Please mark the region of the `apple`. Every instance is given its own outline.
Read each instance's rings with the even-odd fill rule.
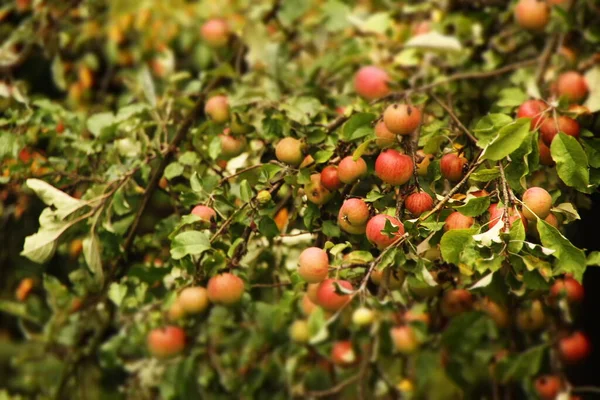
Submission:
[[[34,279],[30,278],[25,278],[20,281],[18,286],[16,290],[15,291],[15,296],[18,300],[22,302],[26,301],[35,285]]]
[[[205,42],[211,47],[217,48],[225,46],[229,40],[230,31],[227,23],[225,20],[214,18],[216,19],[211,19],[204,23],[201,28],[201,35]]]
[[[377,158],[375,164],[375,173],[382,181],[391,185],[400,185],[404,184],[410,180],[414,171],[414,166],[412,158],[393,149],[388,149],[381,152]]]
[[[472,294],[468,291],[464,289],[453,289],[444,293],[441,303],[441,310],[443,315],[447,317],[452,317],[458,315],[471,309],[473,305],[473,298]]]
[[[321,184],[327,189],[331,191],[335,191],[343,186],[343,183],[340,181],[337,167],[333,165],[329,165],[322,170],[320,178],[321,180]]]
[[[237,303],[241,300],[244,293],[244,281],[237,276],[230,273],[223,273],[218,275],[211,277],[207,285],[208,297],[211,302],[219,304],[230,305]]]
[[[192,314],[201,313],[207,309],[209,305],[209,300],[207,290],[203,287],[189,287],[182,290],[178,297],[177,303],[181,305],[186,314]]]
[[[558,78],[556,85],[557,94],[561,97],[565,97],[571,102],[578,102],[584,99],[588,94],[589,89],[584,76],[578,72],[574,71],[563,72]]]
[[[562,388],[562,381],[559,376],[551,375],[548,375],[537,378],[535,381],[535,389],[539,397],[543,400],[553,400],[557,397],[560,392]]]
[[[529,220],[536,220],[536,216],[544,220],[550,213],[550,210],[552,206],[552,197],[545,189],[538,187],[531,187],[525,191],[522,197],[524,205],[522,212],[525,217]]]
[[[365,66],[358,70],[354,78],[354,86],[357,93],[362,97],[368,100],[374,100],[385,96],[390,93],[390,89],[388,85],[390,78],[387,72],[380,68],[375,66]]]
[[[247,143],[245,137],[235,137],[228,134],[229,130],[227,128],[223,134],[219,135],[221,142],[221,153],[224,158],[228,159],[236,157],[240,155],[245,149]]]
[[[322,281],[327,277],[329,270],[329,261],[327,253],[319,247],[309,247],[300,254],[299,260],[298,275],[309,283],[317,283]]]
[[[390,333],[391,338],[393,343],[396,350],[402,354],[411,354],[418,350],[420,346],[418,339],[412,327],[408,325],[404,325],[402,326],[398,326],[391,328]]]
[[[175,301],[170,307],[168,311],[168,319],[173,322],[180,320],[185,317],[185,311],[182,305],[177,301]]]
[[[552,213],[550,213],[544,220],[544,221],[552,226],[557,229],[559,229],[559,222],[556,216]]]
[[[412,28],[412,33],[413,37],[425,34],[431,31],[431,25],[430,21],[424,20],[423,21],[419,21],[414,24]]]
[[[544,114],[547,109],[548,109],[548,105],[542,100],[537,100],[531,99],[522,103],[519,107],[517,113],[517,118],[531,118],[530,130],[534,131],[540,127],[542,123],[545,119]]]
[[[303,145],[301,141],[297,139],[290,137],[286,137],[278,142],[275,149],[276,158],[281,162],[288,164],[295,167],[300,165],[304,159],[303,149]]]
[[[579,303],[583,301],[584,295],[584,288],[581,284],[571,277],[568,276],[563,279],[557,279],[550,289],[550,295],[553,302],[561,298],[566,298],[569,303]]]
[[[579,138],[580,132],[580,124],[575,120],[567,116],[559,116],[557,119],[549,118],[545,119],[540,128],[540,136],[543,142],[548,146],[550,146],[555,136],[560,132],[562,132],[572,137]]]
[[[291,325],[289,329],[289,335],[292,341],[299,343],[307,343],[310,337],[309,332],[308,324],[306,320],[295,320]]]
[[[401,269],[398,268],[391,270],[388,285],[388,290],[399,290],[402,288],[405,278],[405,272]],[[384,275],[384,271],[379,270],[375,269],[371,274],[370,279],[375,285],[379,286],[383,280]]]
[[[539,162],[543,165],[549,166],[553,166],[555,163],[553,159],[552,160],[551,152],[550,148],[541,140],[538,141],[539,153]]]
[[[542,303],[538,300],[534,300],[528,307],[521,308],[518,312],[516,318],[516,323],[519,330],[526,332],[531,332],[539,330],[545,326],[546,320],[545,314]]]
[[[350,294],[336,294],[336,284],[348,290],[353,290],[353,287],[351,283],[345,280],[333,279],[324,279],[319,285],[317,292],[317,304],[327,311],[335,312],[344,307],[351,299]]]
[[[424,192],[415,192],[406,197],[405,201],[405,205],[406,209],[414,215],[419,216],[423,213],[432,209],[433,209],[433,199],[428,193]]]
[[[351,198],[344,201],[338,215],[338,223],[341,229],[350,234],[361,234],[365,233],[368,220],[370,215],[368,206],[362,199],[356,198]]]
[[[374,319],[374,313],[371,309],[364,307],[359,307],[353,312],[352,317],[352,321],[356,326],[361,327],[367,326],[371,325]]]
[[[321,174],[315,173],[317,174],[312,174],[310,178],[311,182],[305,185],[304,190],[308,200],[312,203],[317,205],[321,205],[326,203],[332,198],[333,194],[326,188],[324,186],[321,181]]]
[[[523,28],[534,31],[542,31],[550,20],[550,9],[544,0],[520,0],[519,1],[515,8],[515,18],[517,23]]]
[[[383,120],[381,118],[375,126],[376,145],[380,148],[384,149],[392,146],[398,143],[397,139],[397,135],[390,131],[386,126]]]
[[[496,203],[489,206],[488,211],[490,215],[489,228],[493,228],[503,217],[504,207],[500,207]],[[523,214],[511,207],[508,212],[509,216],[509,226],[511,227],[516,220],[520,218],[524,226],[525,230],[527,230],[527,220]]]
[[[444,226],[444,230],[446,231],[458,229],[469,229],[475,222],[474,218],[466,216],[457,211],[455,211],[448,216],[445,222]]]
[[[207,206],[201,205],[197,205],[192,209],[191,214],[198,216],[202,221],[210,223],[216,219],[216,212],[211,208]]]
[[[149,332],[147,338],[147,346],[149,351],[154,357],[161,358],[168,358],[182,352],[185,347],[185,333],[182,328],[175,326],[165,326],[165,327],[154,329]]]
[[[334,343],[332,349],[331,354],[331,358],[334,364],[343,367],[348,367],[352,366],[356,364],[358,360],[357,356],[353,349],[351,341],[339,341]]]
[[[463,177],[464,173],[464,166],[467,165],[468,161],[466,158],[455,153],[448,153],[443,156],[440,161],[440,169],[442,176],[452,182],[460,181]]]
[[[409,323],[420,322],[428,326],[430,325],[431,321],[430,315],[426,312],[421,312],[417,311],[407,310],[403,315],[402,317],[404,321],[404,322]]]
[[[304,315],[308,316],[318,307],[316,303],[310,300],[310,299],[306,293],[302,298],[300,304],[301,309]]]
[[[222,124],[228,121],[230,116],[230,111],[227,97],[223,95],[217,95],[209,98],[205,105],[205,114],[209,116],[213,121],[217,123]]]
[[[576,363],[586,358],[591,351],[591,345],[587,336],[583,332],[577,331],[568,336],[560,339],[558,345],[560,357],[565,363],[572,364]]]
[[[417,129],[421,122],[421,112],[419,108],[405,104],[392,104],[387,107],[383,115],[383,120],[387,129],[391,132],[397,135],[409,135]]]
[[[403,224],[396,218],[386,214],[378,214],[369,220],[366,227],[366,233],[367,239],[379,249],[382,250],[389,246],[405,233]],[[381,232],[383,231],[386,225],[386,221],[390,222],[393,227],[398,227],[397,231],[390,236],[386,233]]]
[[[495,302],[488,297],[485,297],[479,302],[478,307],[481,311],[485,312],[496,324],[499,328],[505,328],[509,325],[510,321],[509,315],[505,307]]]
[[[367,175],[367,164],[361,156],[355,161],[352,156],[347,156],[340,161],[337,171],[339,180],[343,183],[348,184],[352,184],[359,180]]]
[[[309,283],[307,286],[306,294],[307,294],[309,299],[314,303],[318,302],[317,301],[317,293],[318,287],[320,282],[318,283]]]
[[[428,171],[428,168],[433,158],[433,154],[427,154],[422,150],[417,150],[415,157],[416,158],[417,168],[417,172],[419,176],[426,176]]]

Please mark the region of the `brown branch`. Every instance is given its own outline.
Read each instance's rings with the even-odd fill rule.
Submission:
[[[539,58],[539,63],[536,72],[535,77],[535,81],[538,86],[542,84],[543,79],[551,58],[553,50],[558,40],[558,35],[555,34],[550,36],[547,40],[543,51]]]
[[[478,139],[470,132],[460,120],[449,105],[444,102],[437,96],[430,92],[429,95],[449,114],[452,119],[457,125],[466,135],[473,143],[477,143]]]
[[[236,177],[244,173],[263,166],[263,164],[257,164],[245,168],[241,170],[240,170],[233,174],[228,176],[223,177],[219,182],[219,186],[226,182],[227,181]]]
[[[499,161],[498,164],[500,172],[501,184],[502,188],[501,189],[503,196],[504,208],[502,216],[503,220],[504,227],[503,228],[504,232],[508,234],[510,230],[509,208],[511,203],[510,204],[510,199],[508,185],[505,174],[504,168],[501,161]]]
[[[290,282],[275,282],[277,283],[273,283],[255,284],[251,285],[251,288],[274,288],[284,286],[292,285],[292,283]]]

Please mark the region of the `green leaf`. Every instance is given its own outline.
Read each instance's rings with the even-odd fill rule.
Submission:
[[[571,273],[577,281],[581,281],[585,270],[586,260],[585,254],[582,250],[577,248],[554,227],[541,219],[537,219],[537,227],[543,246],[556,251],[552,255],[558,259],[556,272],[563,273]]]
[[[370,138],[372,139],[368,139],[359,146],[357,148],[354,152],[353,155],[353,160],[355,161],[359,159],[365,152],[369,147],[369,145],[376,139],[374,138]]]
[[[516,355],[512,355],[500,361],[496,367],[497,374],[501,382],[508,383],[509,381],[520,380],[536,375],[540,370],[541,366],[547,346],[546,344],[545,344],[531,348],[522,353]]]
[[[109,286],[108,295],[109,299],[116,305],[119,307],[122,303],[126,296],[128,291],[128,288],[126,284],[121,284],[114,282]]]
[[[590,91],[587,99],[584,105],[593,113],[600,111],[600,66],[596,66],[592,68],[585,73],[585,77],[587,85]]]
[[[45,208],[42,212],[39,219],[40,223],[40,229],[34,234],[26,237],[21,255],[37,263],[45,263],[53,256],[57,246],[59,237],[73,224],[58,219],[54,211],[49,208]]]
[[[76,199],[63,192],[49,184],[39,179],[29,179],[25,182],[27,187],[34,191],[36,194],[46,205],[54,207],[58,210],[57,216],[60,218],[64,218],[85,204],[82,200]]]
[[[156,92],[152,76],[148,67],[144,65],[139,72],[138,79],[143,91],[145,97],[149,104],[156,108],[157,102]]]
[[[323,222],[322,229],[323,234],[327,236],[328,237],[340,237],[341,233],[341,231],[339,227],[335,222],[328,220]]]
[[[458,211],[465,216],[474,217],[478,216],[486,212],[490,204],[490,200],[489,196],[485,196],[481,197],[476,197],[469,200],[466,204],[459,206],[453,207]]]
[[[525,229],[522,220],[519,218],[514,222],[510,228],[509,236],[510,240],[508,246],[509,252],[515,253],[519,253],[523,246],[526,235]]]
[[[178,260],[188,255],[199,255],[211,248],[211,246],[207,234],[199,231],[187,231],[179,234],[173,239],[170,252],[173,259]]]
[[[513,117],[503,114],[489,114],[479,120],[473,130],[474,135],[478,138],[478,146],[483,148],[491,143],[501,128],[513,122]]]
[[[436,31],[431,31],[427,33],[411,37],[404,45],[405,48],[415,48],[448,52],[459,52],[462,50],[462,46],[458,39],[453,36],[443,35]]]
[[[528,119],[522,118],[500,129],[496,138],[486,147],[482,156],[484,159],[497,161],[504,158],[520,147],[523,142],[529,135],[530,122]]]
[[[86,125],[88,130],[96,137],[98,137],[102,134],[105,129],[112,127],[115,123],[115,115],[111,112],[103,112],[101,113],[94,114],[88,118]]]
[[[494,167],[489,169],[479,169],[471,175],[470,179],[474,181],[487,183],[491,181],[500,177],[500,172],[498,167]]]
[[[93,232],[89,232],[91,233],[83,239],[83,252],[84,258],[91,272],[93,273],[96,284],[100,287],[104,284],[104,274],[102,265],[100,245],[97,235]]]
[[[531,135],[530,137],[525,139],[519,148],[511,154],[511,161],[505,168],[506,177],[510,187],[517,192],[522,192],[527,186],[526,179],[535,168],[537,168],[538,160],[537,150],[538,146],[537,141],[537,135]]]
[[[267,216],[261,218],[258,226],[260,233],[270,239],[279,235],[280,233],[278,228],[274,220]]]
[[[529,96],[525,92],[518,88],[505,88],[500,91],[500,99],[496,103],[497,106],[502,107],[515,107],[521,105],[524,101],[528,100]]]
[[[172,162],[165,168],[164,175],[166,179],[170,180],[174,178],[182,175],[184,171],[184,166],[178,162]]]
[[[311,313],[308,319],[308,327],[310,339],[309,343],[314,345],[322,342],[328,338],[327,322],[325,316],[324,311],[320,306]]]
[[[600,251],[592,251],[588,256],[586,260],[586,266],[600,266]]]
[[[320,150],[315,153],[313,157],[315,161],[316,164],[320,164],[326,162],[333,156],[334,152],[329,150]]]
[[[376,115],[371,113],[357,113],[352,116],[342,127],[342,133],[341,135],[343,139],[349,141],[353,140],[372,134],[373,130],[371,123],[376,119]]]
[[[561,132],[552,140],[551,149],[552,157],[556,163],[556,170],[561,180],[568,186],[573,187],[582,192],[589,193],[589,174],[587,156],[580,144],[576,139]]]
[[[252,189],[250,185],[246,179],[244,179],[240,184],[240,197],[243,202],[246,203],[250,201],[252,197]]]
[[[478,230],[474,229],[457,229],[448,231],[442,236],[440,243],[440,247],[443,259],[449,263],[457,265],[460,260],[460,254],[466,245],[468,243],[473,241],[473,234]]]

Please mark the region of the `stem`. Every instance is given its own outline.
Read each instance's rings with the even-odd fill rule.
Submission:
[[[457,125],[466,135],[473,143],[477,143],[478,139],[468,130],[456,115],[450,106],[445,103],[437,96],[430,92],[429,95],[449,114],[452,119]]]

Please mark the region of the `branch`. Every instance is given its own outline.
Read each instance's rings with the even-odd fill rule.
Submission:
[[[219,186],[223,184],[227,181],[236,177],[244,173],[263,166],[263,164],[257,164],[245,168],[241,170],[240,170],[233,174],[222,178],[219,182]]]
[[[503,198],[504,208],[502,216],[503,220],[504,227],[503,228],[505,233],[509,233],[510,229],[509,209],[510,205],[510,199],[508,185],[505,175],[504,168],[501,161],[498,164],[500,172]]]
[[[452,119],[458,126],[467,136],[473,143],[477,143],[478,139],[467,129],[454,112],[450,106],[445,103],[437,96],[430,92],[429,95],[449,114]]]
[[[558,40],[558,35],[555,34],[550,36],[547,40],[543,51],[539,58],[539,63],[536,72],[535,77],[535,81],[538,86],[542,83],[543,79],[552,55],[552,52]]]

